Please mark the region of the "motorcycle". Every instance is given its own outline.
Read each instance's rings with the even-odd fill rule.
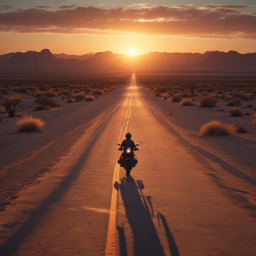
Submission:
[[[124,150],[118,162],[122,168],[123,166],[126,171],[126,174],[127,176],[131,174],[130,173],[133,167],[135,167],[137,165],[138,161],[135,156],[134,151],[138,150],[140,149],[136,148],[140,144],[136,144],[135,147],[135,149],[133,150],[130,148],[126,148],[128,149]],[[116,145],[122,146],[119,143]],[[122,151],[122,149],[118,149],[121,151]]]

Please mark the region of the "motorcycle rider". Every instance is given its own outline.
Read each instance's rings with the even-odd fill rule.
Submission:
[[[120,150],[124,150],[120,158],[120,162],[122,162],[121,166],[123,166],[123,162],[122,159],[123,159],[122,157],[124,156],[124,152],[125,152],[127,148],[131,148],[134,152],[134,150],[138,150],[135,145],[134,141],[132,140],[131,139],[132,136],[131,133],[127,132],[125,136],[126,137],[125,141],[124,139],[119,149]]]

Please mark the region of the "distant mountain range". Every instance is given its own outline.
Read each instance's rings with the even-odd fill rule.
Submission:
[[[202,53],[163,53],[155,52],[131,57],[121,54],[114,54],[108,51],[104,52],[92,53],[85,54],[80,56],[76,55],[58,54],[52,54],[49,49],[45,49],[40,52],[30,51],[23,53],[19,52],[0,55],[0,71],[20,71],[24,70],[29,71],[47,70],[56,71],[63,70],[76,71],[110,72],[129,71],[133,69],[140,71],[181,71],[216,72],[256,72],[256,53],[241,54],[235,51],[223,52],[215,51]]]

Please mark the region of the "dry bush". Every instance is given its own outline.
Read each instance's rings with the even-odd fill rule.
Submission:
[[[83,93],[77,93],[79,94],[75,94],[74,97],[76,102],[84,101],[85,99],[85,94]]]
[[[19,96],[13,96],[8,99],[7,97],[2,97],[0,94],[0,106],[4,107],[6,113],[7,112],[9,116],[10,117],[14,117],[16,113],[20,111],[22,107],[23,106],[17,106],[22,102],[22,98]]]
[[[157,97],[160,97],[161,95],[161,93],[160,92],[156,92],[153,94]]]
[[[171,97],[170,96],[168,93],[164,93],[160,96],[162,96],[162,99],[166,100]]]
[[[73,100],[71,99],[69,99],[65,102],[68,103],[73,103]]]
[[[48,90],[47,86],[40,86],[39,89],[39,91],[47,91]]]
[[[21,93],[27,93],[27,89],[23,87],[19,87],[21,88],[18,88],[18,92]]]
[[[182,101],[180,103],[181,106],[194,106],[195,104],[192,99],[188,98],[186,98],[182,99]]]
[[[38,104],[40,105],[35,106],[33,110],[35,111],[50,110],[51,110],[51,107],[48,105],[44,105]]]
[[[230,111],[229,116],[234,117],[242,117],[244,114],[243,110],[239,107],[234,107],[230,109]]]
[[[243,94],[245,93],[243,92],[239,91],[241,92],[237,92],[233,94],[233,98],[239,98],[245,101],[248,101],[248,99],[247,95]]]
[[[93,101],[94,99],[95,98],[91,96],[87,96],[85,99],[85,101]]]
[[[64,90],[60,93],[63,95],[67,96],[71,94],[71,92],[66,90]]]
[[[102,95],[103,93],[103,91],[99,89],[94,89],[93,91],[92,89],[92,94],[95,95]]]
[[[73,92],[76,93],[80,93],[80,89],[73,89]]]
[[[247,133],[248,131],[244,126],[237,124],[233,124],[236,128],[236,132],[239,133]]]
[[[34,97],[38,98],[39,97],[43,97],[44,96],[44,92],[38,91],[34,93]]]
[[[247,106],[246,104],[246,108],[253,108],[253,105],[252,104],[248,104]]]
[[[43,130],[44,132],[43,127],[45,123],[41,119],[32,117],[33,116],[26,116],[21,119],[17,121],[16,126],[16,132],[25,132],[38,131],[42,132]]]
[[[231,135],[235,134],[237,131],[236,127],[232,124],[223,124],[219,121],[212,121],[210,122],[202,125],[200,129],[199,135],[201,136],[205,136],[218,135],[218,136]]]
[[[236,101],[232,100],[231,100],[227,102],[226,105],[227,106],[234,106],[232,107],[236,106],[240,106],[239,105]]]
[[[180,94],[174,94],[172,98],[171,97],[172,102],[181,102],[182,99]]]
[[[50,106],[51,108],[55,108],[60,106],[52,99],[47,97],[42,97],[40,98],[39,98],[35,101],[42,105],[46,106]]]
[[[198,86],[199,85],[194,82],[191,82],[185,86],[190,90],[192,95],[194,96],[195,94],[195,90]]]
[[[47,97],[56,97],[57,96],[56,93],[55,93],[52,91],[46,91],[45,93],[44,91],[44,96]]]
[[[184,92],[185,93],[180,93],[181,98],[188,98],[192,97],[192,94]]]
[[[256,112],[254,112],[253,115],[253,123],[256,123]]]
[[[216,107],[217,100],[214,98],[210,96],[204,96],[200,99],[199,103],[199,107]]]

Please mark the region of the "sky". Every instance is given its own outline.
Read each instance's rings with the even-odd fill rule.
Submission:
[[[256,0],[196,0],[192,1],[186,0],[131,1],[125,0],[121,3],[115,0],[105,1],[95,0],[91,1],[73,0],[0,0],[0,35],[1,41],[0,54],[12,52],[25,52],[31,50],[38,51],[47,48],[53,53],[61,53],[81,55],[90,52],[111,51],[115,53],[142,54],[150,52],[196,52],[203,53],[207,51],[228,51],[233,50],[243,53],[256,52]]]

